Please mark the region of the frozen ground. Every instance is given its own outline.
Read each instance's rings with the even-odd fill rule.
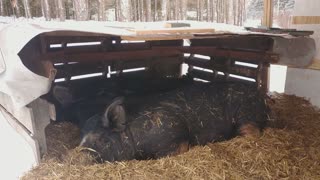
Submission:
[[[90,28],[90,30],[101,27],[120,27],[129,28],[146,29],[161,28],[164,26],[164,22],[161,21],[157,22],[147,22],[149,23],[141,22],[120,22],[110,21],[106,22],[90,21],[80,21],[68,20],[64,22],[54,21],[45,21],[44,18],[39,18],[27,19],[23,18],[3,17],[0,16],[0,29],[7,25],[17,23],[15,24],[28,23],[42,25],[46,27],[59,28],[59,27],[68,28],[80,28],[84,30]],[[206,22],[188,21],[187,20],[182,22],[190,23],[191,27],[200,28],[214,28],[219,31],[229,31],[242,33],[240,32],[246,32],[243,27],[236,26],[227,24]],[[250,20],[245,23],[245,26],[249,26],[253,27],[257,26],[260,22],[260,20]],[[176,21],[168,21],[171,22],[178,22]]]

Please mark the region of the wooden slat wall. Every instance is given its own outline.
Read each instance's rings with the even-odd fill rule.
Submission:
[[[185,59],[185,63],[187,63],[190,67],[188,74],[195,78],[202,79],[208,81],[214,82],[219,81],[237,81],[245,83],[255,83],[258,89],[260,89],[263,93],[267,92],[269,88],[268,81],[268,75],[269,65],[266,63],[255,63],[257,66],[257,68],[243,66],[235,64],[235,61],[240,62],[242,60],[231,59],[220,60],[217,64],[217,58],[213,57],[209,60],[194,57],[190,57]],[[241,78],[233,77],[231,76],[234,75],[255,80],[255,82],[247,80]],[[212,72],[208,72],[208,70],[212,70]],[[221,71],[224,75],[220,74]],[[202,71],[201,68],[205,68]]]
[[[250,78],[249,80],[255,80],[258,88],[267,91],[268,69],[268,65],[272,62],[277,62],[279,57],[275,54],[269,52],[273,44],[273,40],[268,37],[239,36],[235,35],[190,40],[191,46],[183,46],[183,39],[175,40],[162,40],[129,42],[123,41],[118,37],[92,36],[88,35],[86,36],[69,36],[65,37],[43,36],[40,37],[41,50],[37,59],[43,61],[50,61],[57,70],[56,78],[65,78],[67,81],[76,76],[97,73],[101,73],[98,78],[110,78],[121,76],[148,77],[176,77],[181,75],[181,64],[184,62],[191,66],[189,73],[196,78],[212,81],[239,81],[247,83],[256,83],[236,77]],[[83,42],[98,42],[97,44],[91,45],[81,45],[73,47],[68,46],[69,43],[80,43]],[[201,55],[208,56],[210,60],[194,57],[184,58],[184,53],[195,55],[197,54]],[[238,65],[235,61],[254,64],[259,68]],[[139,71],[133,72],[123,71],[135,68],[145,68]],[[192,67],[206,68],[213,71],[211,73]],[[51,44],[56,44],[61,47],[50,47]],[[219,74],[218,72],[224,73],[224,75]]]
[[[77,37],[65,37],[41,36],[42,51],[41,60],[50,59],[51,62],[55,64],[54,66],[57,70],[56,79],[64,78],[68,81],[75,76],[97,73],[101,73],[105,74],[116,71],[117,73],[110,74],[111,77],[132,74],[139,74],[139,78],[143,73],[146,76],[161,76],[159,71],[163,71],[164,74],[175,76],[180,72],[180,66],[183,62],[183,53],[179,50],[169,47],[181,47],[183,44],[183,40],[169,40],[155,41],[123,42],[116,37],[81,36]],[[72,47],[67,46],[70,43],[82,43],[95,42],[100,42],[100,44],[94,45],[80,45]],[[128,73],[122,71],[125,70],[144,67],[145,67],[147,73],[140,71],[136,73],[132,72]],[[153,48],[160,48],[166,46],[169,50],[162,52]],[[49,47],[53,44],[57,45],[61,47]]]

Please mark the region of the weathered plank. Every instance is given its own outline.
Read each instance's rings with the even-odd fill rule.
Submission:
[[[295,24],[320,24],[320,16],[293,16],[292,19],[292,23]]]
[[[246,61],[248,62],[252,62],[256,63],[261,61],[264,62],[275,63],[279,61],[279,57],[277,54],[266,52],[248,51],[240,50],[222,49],[213,47],[201,46],[197,46],[193,47],[184,47],[182,48],[184,53],[195,54],[199,54],[207,56],[222,57],[237,59],[241,59]]]
[[[227,77],[223,75],[212,73],[207,72],[195,69],[191,70],[188,74],[195,78],[203,79],[204,80],[214,82],[240,82],[250,84],[256,83],[254,82],[248,81],[232,77]]]
[[[255,79],[257,75],[257,69],[253,68],[240,66],[232,65],[228,67],[229,66],[224,66],[216,64],[215,64],[214,60],[206,60],[199,58],[194,57],[190,57],[190,58],[185,59],[185,61],[187,64],[195,66],[219,71],[242,76],[251,78]]]
[[[183,61],[183,59],[182,59],[177,56],[175,57],[165,57],[159,58],[143,59],[139,60],[121,61],[117,61],[113,62],[111,67],[111,71],[115,71],[119,70],[137,68],[144,67],[148,67],[156,64],[163,63],[167,64],[169,66],[173,64],[181,64]]]
[[[93,73],[104,72],[108,70],[108,65],[111,65],[111,63],[109,64],[95,63],[77,63],[75,64],[70,64],[55,66],[55,67],[57,70],[56,78],[66,78],[74,76],[88,74]]]
[[[213,38],[199,39],[191,39],[191,46],[209,46],[213,47],[229,49],[246,50],[267,51],[273,50],[272,49],[274,41],[271,37],[264,36],[248,35],[221,35]]]
[[[73,53],[55,52],[51,52],[41,56],[41,59],[49,59],[53,62],[55,63],[62,62],[91,62],[104,61],[125,60],[134,60],[150,58],[155,57],[165,57],[172,56],[181,55],[181,51],[174,48],[167,48],[164,50],[160,49],[153,49],[155,48],[148,50],[128,51],[110,52],[104,52],[82,53]]]
[[[137,36],[142,35],[147,35],[164,34],[168,35],[175,34],[189,34],[206,33],[214,33],[215,31],[215,29],[211,28],[164,28],[162,29],[138,29],[130,30],[134,32],[135,32]]]

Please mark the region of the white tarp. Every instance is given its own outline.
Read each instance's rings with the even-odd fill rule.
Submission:
[[[81,23],[67,25],[61,26],[63,24],[55,23],[43,23],[45,28],[39,25],[26,23],[12,24],[0,31],[0,91],[11,97],[12,103],[15,107],[22,107],[28,104],[40,96],[47,93],[50,89],[51,81],[47,78],[34,73],[24,66],[18,54],[21,50],[31,39],[40,34],[46,32],[60,30],[70,30],[88,32],[92,32],[114,34],[130,35],[133,34],[125,30],[106,27],[94,23],[89,25],[90,29],[84,29]]]
[[[0,74],[5,71],[5,64],[4,59],[0,48]]]
[[[25,25],[23,29],[18,25],[12,25],[5,28],[0,31],[0,49],[4,63],[5,64],[0,75],[0,91],[10,96],[14,105],[20,107],[24,106],[44,93],[48,92],[51,82],[46,78],[35,74],[26,68],[21,61],[20,57],[18,55],[19,51],[35,36],[42,32],[42,30],[38,30],[29,25]]]

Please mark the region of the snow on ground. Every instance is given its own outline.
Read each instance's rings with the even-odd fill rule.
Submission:
[[[149,29],[164,28],[164,24],[167,22],[179,22],[190,23],[192,28],[213,28],[219,31],[240,32],[246,32],[243,27],[220,23],[203,22],[191,21],[171,21],[147,22],[149,23],[143,22],[123,22],[109,21],[105,22],[93,21],[82,21],[66,20],[65,22],[55,21],[45,21],[44,18],[39,18],[27,19],[23,18],[3,17],[0,16],[0,29],[7,25],[12,24],[19,24],[28,23],[34,24],[48,28],[58,28],[56,29],[65,28],[72,28],[86,30],[94,31],[100,28],[114,27],[128,29]],[[90,29],[87,28],[90,27]]]
[[[1,144],[0,153],[0,179],[6,180],[10,180],[19,179],[20,176],[31,169],[35,163],[35,159],[32,150],[28,144],[11,126],[4,117],[0,109],[0,140]]]

